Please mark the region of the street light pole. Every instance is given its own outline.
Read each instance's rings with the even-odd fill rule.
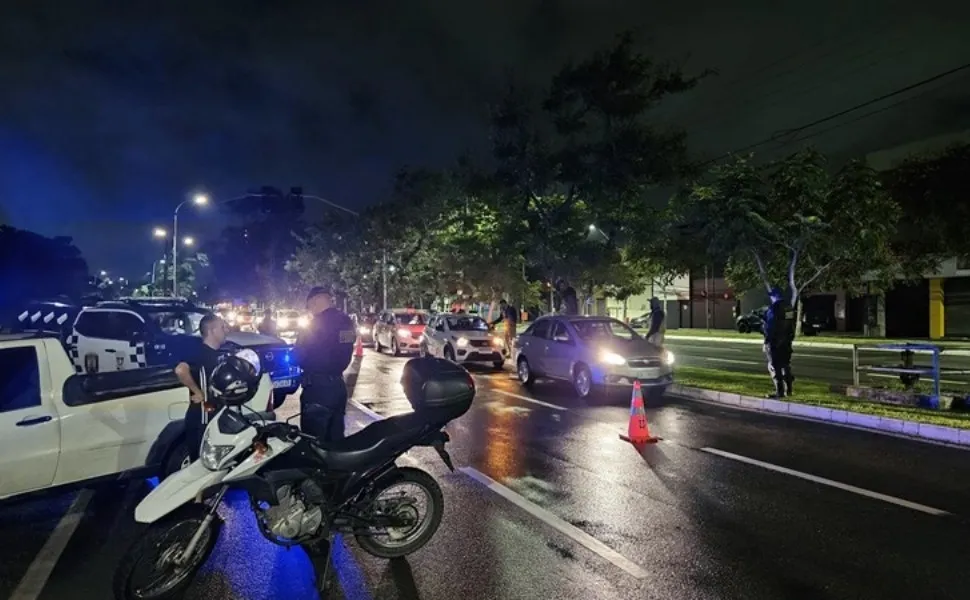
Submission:
[[[388,305],[387,286],[387,254],[385,249],[382,254],[382,276],[383,298],[383,310],[387,310]]]
[[[173,215],[172,257],[173,282],[172,294],[174,298],[178,295],[178,254],[177,250],[178,244],[178,215],[179,211],[190,199],[186,199],[179,203],[175,209]],[[203,194],[196,194],[190,200],[198,205],[204,205],[208,203],[208,197]]]

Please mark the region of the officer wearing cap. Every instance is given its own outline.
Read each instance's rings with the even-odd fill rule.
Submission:
[[[307,297],[307,309],[312,315],[310,326],[300,334],[295,347],[295,352],[298,363],[304,371],[301,398],[302,429],[323,441],[333,441],[344,438],[344,421],[348,393],[342,376],[351,361],[356,337],[356,330],[350,317],[334,307],[332,292],[327,288],[320,286],[311,289]]]
[[[782,290],[774,286],[769,292],[771,303],[764,317],[764,350],[768,363],[768,370],[775,384],[775,393],[770,395],[771,398],[781,398],[792,394],[793,378],[791,367],[795,329],[795,312],[785,300]]]

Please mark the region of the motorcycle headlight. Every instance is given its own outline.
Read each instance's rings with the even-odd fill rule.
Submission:
[[[462,348],[468,346],[469,342],[468,338],[463,337],[459,337],[456,341],[456,343],[457,347]]]
[[[410,337],[411,333],[409,329],[403,328],[401,328],[397,330],[397,334],[398,336],[403,338]]]
[[[221,464],[232,451],[234,447],[230,445],[216,445],[210,443],[208,434],[203,436],[202,445],[200,451],[200,459],[204,467],[212,471],[218,470]]]
[[[622,365],[626,363],[626,359],[615,352],[605,351],[600,354],[600,360],[604,363],[608,365],[618,366]]]
[[[664,351],[664,360],[667,365],[673,365],[675,361],[675,356],[672,352],[668,351]]]

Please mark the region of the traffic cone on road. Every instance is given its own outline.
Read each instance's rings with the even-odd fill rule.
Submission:
[[[641,445],[650,444],[658,442],[661,438],[652,436],[649,431],[640,382],[637,380],[634,384],[631,402],[631,408],[627,435],[620,434],[619,438],[635,445]]]
[[[355,351],[354,357],[363,357],[364,353],[363,352],[363,348],[362,339],[359,335],[356,342]]]

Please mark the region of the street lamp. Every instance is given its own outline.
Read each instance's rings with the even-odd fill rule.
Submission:
[[[589,224],[588,228],[591,234],[597,232],[603,237],[606,242],[610,242],[611,238],[594,224]]]
[[[173,296],[177,296],[178,284],[178,267],[177,263],[178,257],[178,217],[179,211],[186,203],[191,202],[198,206],[204,206],[210,203],[207,195],[203,193],[197,193],[182,201],[177,205],[173,213],[173,230],[172,253],[173,284]],[[192,238],[186,238],[186,245],[192,245]]]
[[[164,228],[158,227],[156,227],[153,231],[153,233],[154,237],[159,238],[164,238],[167,236],[167,232]]]
[[[103,277],[105,277],[107,275],[107,271],[103,270],[100,271],[100,276]]]
[[[183,242],[185,246],[192,246],[194,243],[194,238],[190,236],[188,236],[184,238]]]

